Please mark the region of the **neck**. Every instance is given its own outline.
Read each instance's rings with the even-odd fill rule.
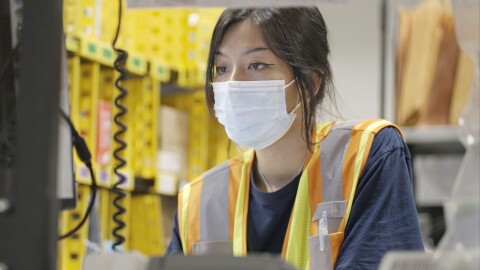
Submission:
[[[280,189],[292,181],[299,172],[302,169],[308,153],[308,147],[301,134],[301,122],[297,118],[288,133],[277,142],[268,148],[256,151],[256,156],[254,166],[254,177],[255,183],[260,190],[264,192],[273,192]]]

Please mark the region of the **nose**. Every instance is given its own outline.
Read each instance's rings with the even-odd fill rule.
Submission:
[[[246,75],[245,71],[244,71],[240,68],[236,67],[235,66],[230,74],[229,80],[232,81],[246,81],[248,80]]]

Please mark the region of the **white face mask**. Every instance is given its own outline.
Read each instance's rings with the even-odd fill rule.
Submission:
[[[285,135],[293,123],[296,116],[295,111],[300,107],[300,103],[289,113],[287,112],[285,96],[285,89],[296,81],[294,79],[286,85],[284,80],[252,81],[232,81],[212,83],[215,100],[214,110],[219,121],[225,128],[227,134],[230,139],[239,145],[251,147],[257,150],[263,149],[273,144]]]

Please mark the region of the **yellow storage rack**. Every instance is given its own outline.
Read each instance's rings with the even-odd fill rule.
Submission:
[[[136,233],[132,233],[130,237],[130,248],[133,250],[137,250],[148,256],[160,256],[165,254],[165,244],[163,232],[163,225],[161,213],[161,201],[159,195],[153,194],[139,194],[137,195],[132,195],[131,208],[135,216],[131,216],[131,231]]]
[[[190,140],[189,163],[189,178],[193,179],[202,173],[208,170],[208,161],[209,123],[209,117],[205,102],[205,97],[203,91],[194,92],[191,97],[192,101],[191,105],[190,122]]]
[[[80,18],[82,17],[82,13],[81,2],[76,0],[64,0],[63,8],[63,12],[64,16],[63,15],[64,23],[64,29],[67,34],[71,35],[76,34],[75,31],[81,32]]]
[[[143,134],[143,140],[140,155],[138,159],[142,161],[140,168],[139,175],[145,179],[149,179],[153,180],[155,178],[156,172],[158,141],[157,137],[158,131],[158,114],[160,103],[160,82],[152,77],[145,77],[143,83],[142,112],[143,126],[137,132]]]
[[[74,102],[79,100],[80,88],[79,90],[80,84],[80,76],[81,72],[80,69],[81,61],[79,56],[73,55],[67,59],[69,83],[70,93],[71,101],[70,99],[71,109],[72,112],[78,112],[79,110],[78,106],[78,102]],[[76,126],[79,122],[79,113],[71,113],[70,119]]]
[[[208,163],[208,167],[211,168],[221,163],[237,154],[238,154],[235,143],[230,142],[226,134],[222,125],[216,121],[212,120],[209,124],[209,132],[210,130],[209,139],[209,148]]]
[[[71,110],[72,120],[78,131],[84,138],[89,149],[96,149],[97,135],[97,129],[96,125],[97,113],[96,100],[98,100],[99,83],[100,65],[97,63],[80,61],[80,76],[78,81],[79,85],[71,88],[71,103],[72,105]],[[76,157],[75,164],[77,181],[86,184],[90,184],[90,175],[88,170]],[[92,161],[96,160],[95,151],[91,151],[92,157]],[[95,170],[97,168],[94,161],[93,162]]]
[[[211,121],[207,112],[203,92],[194,90],[203,85],[206,59],[213,27],[222,9],[181,9],[131,10],[125,9],[118,45],[129,52],[126,65],[130,75],[124,84],[129,93],[123,104],[129,109],[127,115],[121,119],[129,128],[123,139],[129,144],[123,155],[128,165],[121,171],[127,178],[127,183],[122,188],[127,192],[122,204],[127,211],[122,218],[126,225],[122,232],[126,240],[123,246],[124,250],[138,250],[148,255],[161,255],[166,251],[161,210],[161,200],[154,188],[148,190],[149,194],[133,194],[135,178],[152,180],[152,187],[157,180],[158,120],[162,82],[185,88],[185,93],[167,97],[164,101],[187,112],[190,118],[189,125],[188,174],[190,179],[194,178],[224,157],[222,151],[226,136]],[[118,90],[112,85],[118,74],[112,67],[116,54],[110,46],[117,25],[118,1],[84,0],[80,1],[64,0],[64,24],[67,35],[66,46],[69,53],[68,68],[71,102],[71,117],[72,121],[86,141],[91,151],[98,184],[98,211],[100,223],[100,247],[109,246],[113,238],[111,234],[114,225],[112,217],[115,210],[112,204],[114,196],[110,188],[116,180],[113,171],[113,149],[117,146],[112,138],[116,128],[112,121],[116,111],[113,100]],[[65,240],[59,244],[59,269],[79,270],[87,248],[85,242],[88,238],[88,226],[84,226],[77,236]],[[88,202],[90,177],[88,169],[75,157],[76,180],[79,184],[79,197],[77,210],[63,212],[60,217],[62,232],[72,228],[84,213]],[[110,123],[104,121],[110,117]]]
[[[69,238],[62,240],[59,244],[59,269],[72,270],[80,270],[85,252],[86,254],[85,242],[88,237],[88,226],[83,226],[78,233]],[[85,185],[78,185],[77,202],[77,206],[74,210],[62,212],[60,219],[60,234],[62,235],[75,227],[81,220],[86,210],[89,199],[89,191],[90,187]]]
[[[111,210],[110,210],[113,206],[111,203],[111,198],[112,194],[110,189],[101,188],[99,191],[99,209],[100,229],[101,246],[104,247],[109,243],[107,241],[111,240],[111,235],[110,220],[113,218],[111,214]]]
[[[144,78],[130,78],[129,81],[130,90],[129,88],[129,94],[127,98],[131,100],[129,104],[128,113],[130,116],[128,122],[128,126],[130,130],[131,138],[129,148],[132,149],[130,158],[127,158],[127,162],[130,163],[135,175],[139,176],[141,172],[143,164],[142,163],[141,158],[144,139],[144,127],[143,102],[143,90]]]

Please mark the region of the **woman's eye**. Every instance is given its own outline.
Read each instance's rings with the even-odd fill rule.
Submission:
[[[259,63],[253,63],[249,65],[249,69],[251,69],[255,70],[264,68],[266,65],[267,64]]]
[[[226,72],[227,70],[227,68],[226,67],[218,66],[216,67],[216,71],[218,74],[222,74]]]

